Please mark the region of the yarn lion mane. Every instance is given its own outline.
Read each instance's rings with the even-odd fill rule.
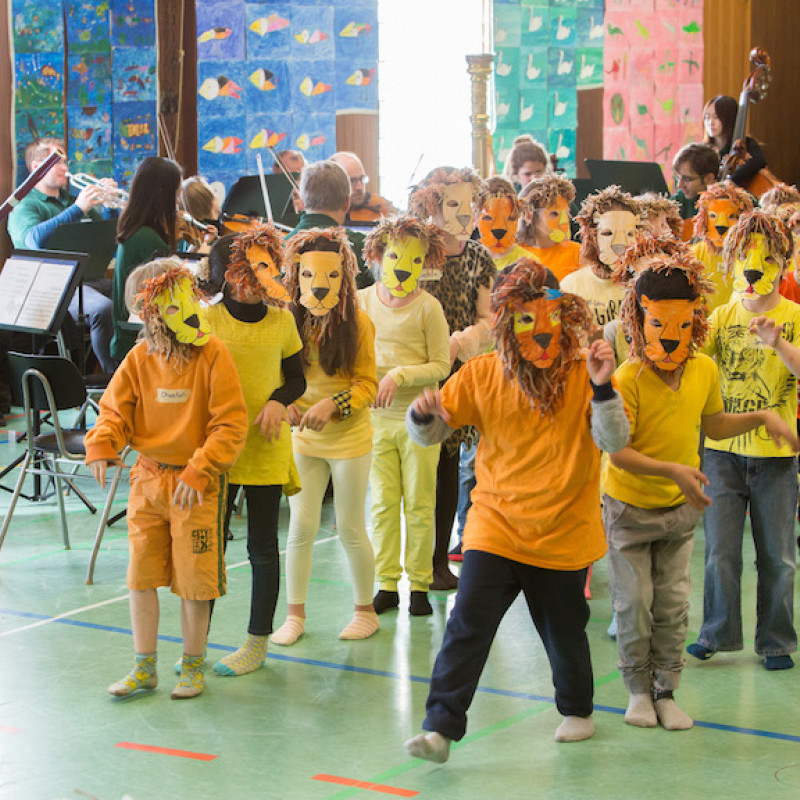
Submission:
[[[708,217],[709,206],[713,201],[726,199],[732,202],[742,214],[753,210],[753,203],[748,193],[730,181],[724,181],[712,185],[700,195],[697,201],[697,213],[693,232],[695,237],[703,240],[711,252],[718,254],[723,250],[709,240],[707,235]]]
[[[449,185],[461,183],[471,183],[473,191],[473,211],[477,213],[480,194],[483,189],[483,181],[472,168],[437,167],[416,185],[412,187],[408,203],[408,213],[419,219],[427,220],[434,216],[441,206],[445,188]]]
[[[515,383],[527,397],[532,408],[539,410],[542,416],[554,414],[563,402],[567,376],[583,358],[582,349],[587,342],[591,321],[591,313],[586,302],[575,294],[561,293],[561,351],[551,367],[539,369],[521,356],[518,341],[513,329],[514,314],[520,312],[524,303],[545,297],[549,272],[543,264],[534,258],[523,257],[499,273],[491,298],[492,328],[498,353],[507,379]]]
[[[437,269],[441,267],[446,259],[446,252],[441,233],[437,227],[410,216],[402,216],[395,218],[385,218],[366,237],[363,250],[364,259],[369,262],[381,263],[389,241],[399,241],[410,238],[421,240],[426,249],[426,254],[423,269]]]
[[[708,300],[715,288],[712,282],[704,276],[704,265],[689,251],[683,248],[665,260],[655,260],[630,280],[620,310],[620,323],[630,343],[630,357],[643,363],[653,364],[645,353],[644,320],[644,312],[637,294],[637,285],[643,275],[654,274],[668,276],[677,270],[684,273],[690,287],[697,297],[703,300],[693,312],[693,327],[690,345],[690,354],[695,353],[705,342],[708,326]]]
[[[143,321],[143,334],[148,347],[148,352],[163,356],[168,361],[172,361],[179,367],[189,362],[193,345],[178,342],[174,332],[169,329],[164,321],[156,300],[163,292],[171,292],[182,280],[188,280],[194,288],[194,279],[192,273],[183,265],[171,267],[161,274],[146,281],[135,298],[135,307]]]
[[[300,331],[303,341],[307,343],[306,334],[314,337],[319,344],[326,341],[336,329],[340,321],[355,317],[357,308],[356,285],[355,280],[358,270],[357,261],[343,226],[333,228],[314,228],[298,232],[289,239],[285,248],[285,261],[288,266],[288,271],[285,283],[290,300],[302,319],[302,327]],[[299,269],[301,252],[316,249],[310,245],[318,240],[325,240],[335,247],[330,247],[331,252],[337,251],[342,256],[342,281],[339,302],[329,313],[319,318],[307,313],[300,303]]]
[[[742,216],[730,229],[726,237],[723,248],[723,257],[726,274],[730,273],[737,258],[743,256],[745,247],[751,237],[757,234],[763,235],[769,252],[774,256],[781,259],[784,264],[791,258],[793,246],[793,240],[785,222],[778,216],[759,209],[753,209]]]
[[[225,278],[226,284],[245,293],[257,294],[266,304],[283,308],[283,304],[279,299],[272,297],[253,272],[250,252],[253,248],[266,250],[279,273],[285,272],[284,257],[284,243],[283,236],[272,224],[257,224],[249,231],[238,235],[231,246],[231,256]]]
[[[597,230],[595,217],[613,210],[627,211],[638,216],[640,212],[640,205],[632,195],[624,191],[617,185],[613,185],[589,195],[583,203],[580,211],[575,218],[580,227],[581,245],[580,256],[581,264],[591,265],[599,263],[599,248],[597,240]]]

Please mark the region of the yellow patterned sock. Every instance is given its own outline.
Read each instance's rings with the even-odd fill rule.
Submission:
[[[267,650],[268,639],[266,635],[260,636],[248,634],[246,641],[238,650],[223,658],[213,666],[216,674],[223,676],[236,676],[243,675],[256,670],[263,666]]]
[[[380,626],[378,615],[373,611],[363,611],[359,610],[354,613],[353,618],[346,628],[341,631],[339,638],[345,640],[357,640],[369,638],[379,630]]]
[[[192,656],[184,654],[182,661],[182,666],[180,678],[178,683],[172,691],[171,695],[172,699],[187,699],[197,696],[203,692],[204,686],[204,673],[203,669],[204,659],[204,655]]]
[[[120,697],[127,696],[140,689],[155,689],[158,683],[156,668],[156,653],[148,654],[142,654],[136,653],[136,665],[125,678],[109,686],[108,690],[110,694]]]

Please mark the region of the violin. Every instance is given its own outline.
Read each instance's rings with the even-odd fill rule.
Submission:
[[[206,224],[198,220],[187,212],[179,209],[176,221],[176,239],[180,241],[184,241],[192,247],[199,248],[207,245],[217,237],[218,233],[216,226],[212,223]]]
[[[759,47],[754,47],[749,54],[751,72],[744,81],[739,99],[739,105],[735,122],[730,152],[723,158],[718,175],[720,181],[730,178],[736,169],[744,164],[750,157],[746,147],[746,130],[749,105],[756,103],[765,98],[771,83],[771,59],[767,51]],[[752,194],[758,197],[779,183],[778,179],[766,168],[760,170],[744,188]]]
[[[231,214],[227,214],[223,213],[220,219],[224,234],[231,234],[235,235],[252,231],[255,226],[265,224],[269,224],[268,221],[256,215],[248,215],[239,213]],[[285,225],[273,222],[272,225],[279,230],[286,232],[293,230]]]

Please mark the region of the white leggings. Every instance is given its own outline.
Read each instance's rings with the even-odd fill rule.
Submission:
[[[348,560],[354,589],[354,604],[359,605],[371,605],[375,578],[375,560],[373,548],[367,534],[365,522],[365,504],[371,461],[371,452],[359,457],[340,459],[319,458],[296,453],[294,455],[302,486],[301,492],[289,497],[290,520],[286,556],[287,603],[304,605],[311,574],[313,544],[320,526],[321,508],[330,475],[333,484],[335,513],[338,535]]]

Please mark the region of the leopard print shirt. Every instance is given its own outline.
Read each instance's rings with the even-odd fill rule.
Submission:
[[[477,317],[477,303],[479,286],[491,289],[495,278],[496,270],[489,251],[477,241],[468,240],[461,254],[448,257],[442,267],[442,274],[440,280],[421,280],[419,285],[437,299],[442,305],[451,333],[463,330],[476,323]],[[471,427],[463,427],[450,435],[443,445],[449,454],[455,452],[464,441],[469,446],[477,437],[477,431]],[[451,375],[460,368],[461,362],[457,360],[454,364]]]

